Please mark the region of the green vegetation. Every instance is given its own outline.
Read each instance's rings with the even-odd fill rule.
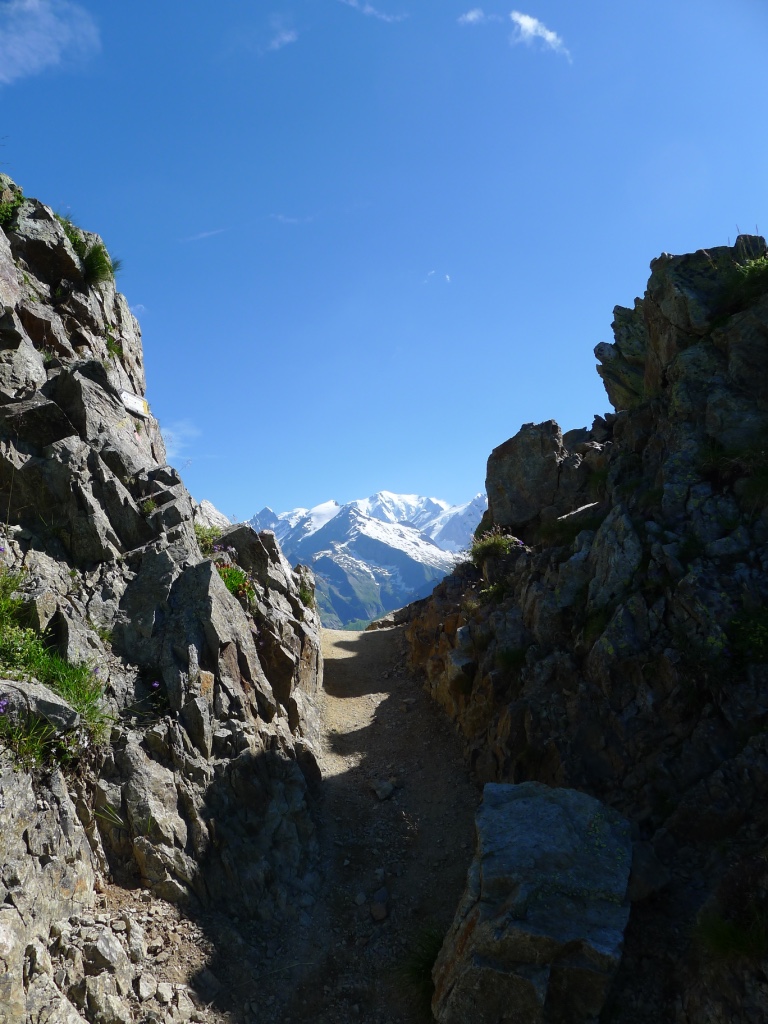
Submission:
[[[150,497],[144,500],[141,504],[140,508],[143,515],[147,517],[153,513],[158,507],[154,499]]]
[[[763,959],[768,953],[768,921],[765,914],[758,908],[752,907],[745,922],[730,920],[715,911],[702,914],[696,925],[694,935],[700,947],[710,954],[721,959],[730,959],[740,957],[751,959]]]
[[[6,227],[12,222],[18,210],[24,201],[23,193],[17,192],[12,199],[4,201],[0,201],[0,227]]]
[[[122,346],[114,337],[109,327],[105,328],[106,346],[109,356],[115,359],[122,359],[124,354]]]
[[[299,597],[302,603],[305,607],[310,609],[314,608],[315,603],[313,594],[311,589],[307,584],[302,583],[299,588]]]
[[[432,971],[443,943],[443,933],[434,926],[427,926],[416,934],[402,962],[397,969],[399,979],[410,994],[413,1011],[427,1020],[432,1020],[431,1003],[434,992],[434,984],[432,978]]]
[[[89,246],[81,229],[75,225],[69,217],[55,214],[81,263],[84,282],[88,286],[113,280],[121,265],[121,261],[110,257],[105,246],[102,242],[95,242]]]
[[[69,663],[34,630],[25,625],[25,608],[23,600],[16,595],[23,579],[23,573],[0,567],[0,670],[4,675],[14,677],[31,677],[47,686],[71,705],[80,715],[87,732],[96,742],[102,739],[109,720],[102,706],[102,686],[91,667],[83,663]],[[62,759],[73,755],[67,739],[58,738],[50,725],[30,718],[26,720],[14,719],[3,708],[0,714],[0,737],[14,752],[22,765],[36,765],[51,759]]]
[[[255,590],[245,571],[236,566],[230,565],[216,564],[217,569],[228,590],[236,597],[243,602],[251,602],[255,597]]]
[[[478,600],[482,603],[501,603],[505,598],[507,591],[507,587],[503,581],[498,581],[485,588],[481,589],[477,594]]]
[[[89,286],[113,280],[121,265],[121,261],[112,259],[109,255],[103,243],[97,242],[90,246],[81,260],[82,264],[83,277],[85,284]]]
[[[83,232],[72,221],[68,216],[56,213],[55,216],[62,227],[76,254],[81,261],[84,257],[88,249]]]
[[[215,542],[220,538],[222,530],[216,527],[206,527],[196,523],[194,527],[195,534],[202,554],[207,557],[213,556]]]
[[[730,272],[726,276],[718,300],[719,321],[747,308],[768,292],[768,256],[764,255],[738,263],[734,263]]]
[[[597,501],[604,497],[606,492],[608,481],[608,468],[594,469],[590,472],[587,483],[589,493],[593,500]]]
[[[469,551],[469,558],[477,567],[481,567],[486,558],[503,557],[524,546],[523,542],[511,535],[503,533],[499,527],[495,527],[490,531],[486,532],[474,540]]]

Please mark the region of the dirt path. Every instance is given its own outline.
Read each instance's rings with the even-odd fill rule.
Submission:
[[[263,977],[264,987],[250,1012],[257,1024],[348,1024],[396,1024],[419,1017],[398,970],[430,929],[444,932],[454,914],[472,855],[477,794],[465,775],[459,741],[441,713],[416,682],[405,675],[403,627],[366,633],[323,630],[325,677],[323,705],[325,736],[321,760],[324,794],[320,808],[320,837],[324,876],[323,893],[300,926],[274,952],[274,974]]]
[[[472,855],[477,792],[467,779],[458,738],[439,709],[405,672],[403,627],[371,632],[323,631],[325,679],[321,702],[323,729],[321,794],[315,808],[321,854],[322,889],[315,899],[303,898],[272,923],[244,920],[212,910],[196,918],[141,891],[110,886],[95,909],[115,919],[125,912],[144,929],[150,954],[144,974],[165,985],[168,995],[143,1004],[142,1020],[159,1024],[181,1024],[190,1018],[175,1005],[192,997],[191,1021],[213,1024],[395,1024],[426,1019],[402,976],[402,968],[429,932],[442,936],[453,917]]]

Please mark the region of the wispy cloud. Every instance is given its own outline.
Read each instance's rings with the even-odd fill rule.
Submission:
[[[278,51],[286,46],[296,42],[298,39],[298,33],[294,30],[281,30],[274,36],[267,46],[267,50],[271,52]]]
[[[387,23],[396,23],[405,20],[408,16],[407,14],[389,15],[379,10],[365,0],[338,0],[343,4],[352,8],[367,16],[374,18]]]
[[[0,84],[10,84],[19,79],[33,75],[71,60],[82,59],[98,51],[100,47],[99,31],[91,15],[80,5],[69,0],[4,0],[0,4]]]
[[[494,14],[486,14],[481,8],[474,8],[463,14],[457,20],[460,25],[476,25],[485,24],[491,22],[500,22],[504,20],[501,16]]]
[[[535,17],[516,11],[512,11],[509,16],[517,28],[512,38],[512,43],[524,43],[531,46],[536,40],[541,40],[546,47],[564,56],[571,62],[571,56],[562,39],[557,33],[549,29]]]
[[[224,233],[227,229],[222,227],[221,229],[217,229],[200,232],[192,236],[181,239],[184,243],[197,241],[212,237]]]
[[[137,317],[144,314],[147,310],[146,311],[146,306],[141,303],[137,303],[129,306],[130,310]]]
[[[281,213],[271,214],[269,218],[276,221],[279,223],[287,225],[298,225],[310,223],[316,218],[313,216],[300,217],[285,215]]]
[[[447,284],[451,284],[451,276],[447,273],[441,273],[438,277],[438,272],[434,270],[430,270],[421,284],[425,285],[431,283],[433,280],[438,281],[442,281]]]
[[[177,458],[187,453],[190,444],[201,435],[201,431],[190,420],[178,420],[166,426],[161,426],[161,433],[165,444],[168,459]]]

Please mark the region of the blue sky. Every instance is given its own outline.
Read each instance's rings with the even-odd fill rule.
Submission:
[[[142,323],[151,407],[173,439],[173,457],[193,495],[243,519],[267,504],[279,510],[366,495],[378,489],[425,493],[459,503],[483,487],[487,454],[526,423],[555,417],[564,429],[585,425],[609,407],[595,369],[593,346],[609,338],[612,309],[642,293],[653,256],[732,242],[740,230],[767,229],[768,137],[765,128],[768,7],[763,0],[579,0],[528,0],[479,6],[449,0],[295,0],[288,2],[148,0],[0,0],[0,165],[26,190],[100,235],[124,264],[118,282]]]

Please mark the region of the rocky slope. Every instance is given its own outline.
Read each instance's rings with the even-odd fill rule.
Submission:
[[[95,900],[109,878],[184,907],[216,906],[241,916],[290,921],[317,885],[315,828],[309,808],[309,786],[316,780],[314,700],[323,674],[311,572],[289,568],[272,534],[258,534],[245,525],[226,528],[215,550],[203,554],[195,528],[195,507],[177,472],[167,465],[159,428],[146,403],[140,327],[114,286],[109,259],[98,236],[80,231],[0,175],[0,502],[5,522],[0,582],[17,579],[27,626],[4,624],[0,633],[0,675],[12,676],[17,654],[41,637],[45,647],[88,666],[84,676],[103,687],[103,709],[108,714],[107,743],[85,735],[81,718],[66,699],[21,674],[0,681],[0,1022],[127,1022],[133,1019],[184,1020],[197,1013],[194,1003],[171,988],[157,992],[140,979],[147,955],[138,918],[92,917]],[[19,748],[29,735],[45,736],[42,766],[18,770]]]
[[[489,456],[487,480],[489,509],[481,531],[494,531],[475,547],[475,564],[466,563],[410,612],[410,662],[424,673],[429,691],[459,726],[477,780],[570,787],[598,798],[630,820],[634,842],[632,905],[623,962],[601,1020],[701,1024],[766,1020],[768,1004],[765,968],[768,954],[768,527],[768,263],[764,239],[743,236],[733,246],[655,259],[644,299],[615,310],[614,343],[597,345],[598,368],[616,412],[596,419],[591,429],[562,434],[555,421],[526,426]]]
[[[333,500],[309,509],[300,508],[277,514],[267,507],[248,521],[256,529],[274,531],[287,558],[310,565],[316,576],[318,606],[323,625],[329,628],[357,626],[428,594],[439,580],[454,567],[455,558],[450,554],[466,549],[488,503],[483,494],[462,505],[452,506],[438,499],[381,491],[365,499],[359,499],[340,505]]]

